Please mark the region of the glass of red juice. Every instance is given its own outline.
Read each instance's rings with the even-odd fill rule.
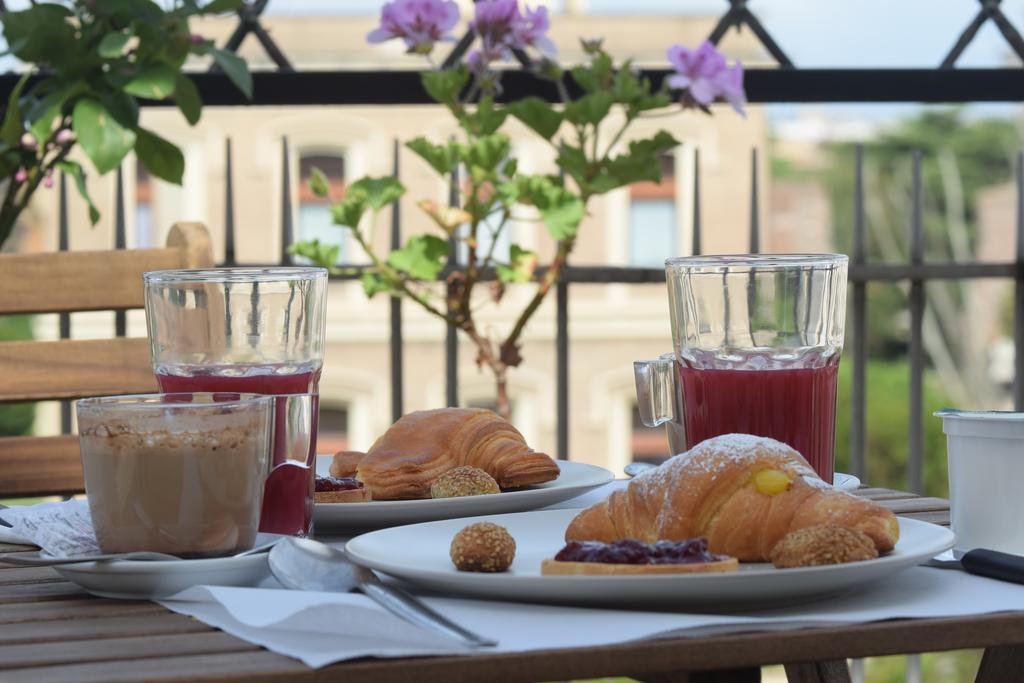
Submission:
[[[641,419],[650,426],[667,424],[672,453],[682,452],[709,438],[730,433],[743,433],[774,438],[798,450],[824,480],[832,484],[834,471],[835,410],[839,360],[843,348],[848,257],[836,254],[787,254],[684,257],[667,259],[666,268],[674,351],[655,361],[638,361],[635,368]]]
[[[302,536],[311,533],[318,408],[318,386],[324,355],[327,270],[307,267],[163,270],[144,273],[147,322],[154,371],[162,392],[243,392],[276,396],[273,456],[265,487],[259,531]]]

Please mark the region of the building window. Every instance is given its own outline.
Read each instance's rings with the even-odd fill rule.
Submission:
[[[500,216],[495,215],[485,219],[479,224],[477,232],[477,262],[481,264],[493,248],[493,259],[501,263],[509,263],[513,225],[511,221],[507,222],[498,235],[494,234],[500,223]],[[469,246],[465,241],[459,240],[457,250],[457,259],[460,265],[468,264],[469,254]],[[470,226],[466,224],[458,228],[459,236],[464,239],[469,233]]]
[[[662,179],[660,183],[647,181],[632,184],[629,189],[630,195],[629,224],[629,265],[636,267],[662,267],[665,259],[676,254],[677,242],[675,190],[675,157],[671,154],[663,154],[660,159]]]
[[[349,411],[347,405],[320,405],[317,434],[317,452],[323,454],[331,454],[344,450],[348,450],[349,438]]]
[[[154,229],[153,206],[153,183],[149,173],[142,164],[137,162],[136,166],[134,240],[136,248],[153,248],[158,246]]]
[[[345,262],[346,248],[345,232],[331,221],[330,200],[338,201],[344,194],[344,157],[333,155],[303,155],[299,161],[299,171],[300,181],[297,231],[296,239],[301,241],[317,239],[324,243],[341,245],[337,263]],[[316,196],[308,186],[314,167],[325,173],[330,187],[329,200]]]

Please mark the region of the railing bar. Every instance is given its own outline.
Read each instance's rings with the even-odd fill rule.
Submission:
[[[568,317],[568,294],[569,284],[563,280],[559,280],[556,286],[556,377],[557,405],[557,458],[564,460],[569,458],[569,340]]]
[[[67,187],[67,178],[65,173],[61,171],[59,184],[58,251],[69,251],[69,213]],[[61,429],[61,434],[70,434],[72,426],[71,411],[71,401],[60,401]],[[61,339],[69,339],[71,335],[71,318],[69,312],[61,312],[59,316],[59,335]]]
[[[760,230],[759,221],[759,202],[758,171],[758,151],[756,147],[752,149],[751,158],[751,199],[750,232],[749,239],[750,253],[757,254],[760,250],[760,245],[759,234]]]
[[[231,138],[227,137],[225,143],[225,229],[224,242],[225,246],[224,265],[232,266],[236,264],[235,243],[235,225],[232,144]]]
[[[960,56],[976,35],[988,17],[986,11],[982,9],[967,26],[950,51],[941,63],[939,68],[945,69],[949,69],[953,67]]]
[[[1015,410],[1020,411],[1024,410],[1024,150],[1017,153],[1016,176],[1016,260],[1014,314],[1015,372],[1013,390]]]
[[[700,255],[702,247],[701,242],[701,236],[700,171],[700,153],[699,148],[695,148],[694,153],[694,172],[693,195],[693,220],[692,243],[692,255]]]
[[[863,481],[867,480],[867,465],[865,452],[866,436],[866,395],[867,353],[866,282],[857,280],[853,285],[853,303],[852,307],[853,327],[853,360],[851,411],[850,460],[851,472]],[[853,264],[856,266],[864,264],[866,260],[865,219],[863,181],[863,145],[859,143],[856,147],[854,201]]]
[[[458,406],[458,332],[456,327],[449,322],[446,328],[445,351],[446,391],[446,405],[450,407]],[[451,175],[449,191],[449,206],[455,207],[459,205],[459,172],[456,168]],[[448,266],[453,268],[457,262],[457,240],[452,236],[449,240]],[[449,312],[451,308],[449,291],[446,289],[447,308]]]
[[[910,401],[909,434],[908,485],[910,492],[923,493],[922,467],[923,459],[923,392],[924,354],[922,334],[925,299],[924,282],[920,279],[911,279],[909,296],[911,318],[910,337]],[[910,251],[910,263],[915,264],[923,262],[924,250],[923,219],[923,193],[921,173],[922,153],[917,149],[913,155],[913,198]]]
[[[116,176],[115,217],[115,249],[121,250],[126,248],[126,223],[123,170],[123,164],[118,166]],[[115,337],[126,337],[127,329],[126,311],[120,310],[115,312]]]
[[[393,296],[390,300],[390,340],[391,400],[392,420],[396,422],[404,415],[403,378],[403,330],[401,297]],[[396,200],[391,207],[391,230],[390,241],[392,250],[400,249],[401,243],[401,228],[400,201]],[[396,140],[393,146],[393,164],[392,175],[397,179],[400,173],[400,143]]]
[[[286,135],[282,140],[282,228],[281,263],[285,265],[291,265],[293,261],[289,248],[294,240],[294,235],[292,219],[292,209],[290,179],[290,155],[288,139]]]

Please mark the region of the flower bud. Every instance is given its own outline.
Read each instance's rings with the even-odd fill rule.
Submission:
[[[69,129],[60,129],[55,138],[56,143],[63,146],[72,144],[75,140],[75,134]]]
[[[21,137],[20,140],[21,147],[27,151],[33,152],[37,150],[38,144],[34,136],[30,133],[25,132]]]
[[[28,176],[27,170],[21,166],[16,172],[14,178],[14,182],[19,184],[24,182],[27,180]]]

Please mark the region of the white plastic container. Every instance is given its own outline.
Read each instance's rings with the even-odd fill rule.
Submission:
[[[1024,413],[986,411],[981,413],[946,409],[934,414],[943,418],[943,430],[947,437],[948,468],[951,506],[951,525],[956,537],[954,553],[957,557],[974,548],[985,548],[1016,554],[1024,554]]]

